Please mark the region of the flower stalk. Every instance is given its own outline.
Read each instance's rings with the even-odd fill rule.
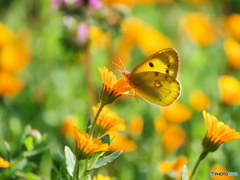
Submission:
[[[96,115],[93,121],[91,126],[90,133],[91,137],[95,136],[93,135],[95,126],[98,118],[102,110],[106,104],[105,103],[101,103]]]
[[[189,180],[192,180],[193,179],[196,172],[199,166],[203,159],[207,156],[208,152],[207,151],[203,151],[199,157],[195,165],[190,177]]]

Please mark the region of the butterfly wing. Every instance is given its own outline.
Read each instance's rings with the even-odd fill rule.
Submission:
[[[132,74],[135,74],[148,71],[156,71],[162,73],[167,74],[175,78],[177,78],[178,73],[179,69],[179,56],[176,50],[172,48],[166,48],[168,49],[163,49],[150,56],[141,62],[133,69]]]
[[[149,102],[158,106],[167,106],[174,102],[179,96],[180,94],[180,84],[176,79],[172,77],[167,74],[159,73],[161,72],[147,71],[149,72],[144,72],[135,74],[131,74],[130,79],[129,77],[129,82],[131,86],[134,90],[136,94],[140,95],[143,98]]]

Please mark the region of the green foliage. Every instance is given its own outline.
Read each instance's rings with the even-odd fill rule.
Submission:
[[[116,159],[122,152],[123,151],[117,151],[107,156],[105,156],[101,158],[99,158],[93,166],[92,168],[88,169],[89,170],[90,170],[102,167],[103,166],[104,166],[109,163]]]
[[[182,169],[182,173],[181,180],[188,180],[188,174],[187,167],[185,164]]]
[[[65,151],[66,161],[68,173],[72,176],[73,176],[73,173],[76,159],[74,154],[72,152],[69,147],[65,146]]]

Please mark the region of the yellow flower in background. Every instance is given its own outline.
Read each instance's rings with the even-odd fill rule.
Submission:
[[[187,160],[188,161],[186,157],[182,156],[181,156],[177,158],[176,162],[173,162],[165,161],[158,164],[158,169],[161,174],[166,174],[170,172],[173,172],[174,173],[177,180],[180,180],[181,178],[182,170],[183,166],[187,164]]]
[[[139,2],[138,0],[139,4],[143,4],[152,3],[169,3],[174,1],[172,0],[139,0]]]
[[[0,35],[1,33],[0,40],[0,49],[6,44],[7,44],[12,41],[14,36],[12,32],[1,23],[0,24]]]
[[[202,111],[206,109],[210,106],[211,102],[210,98],[205,94],[201,91],[199,90],[196,90],[192,91],[189,97],[189,100],[192,107],[197,111]]]
[[[113,151],[123,150],[123,153],[126,153],[131,152],[135,150],[136,150],[137,147],[137,143],[118,133],[110,133],[111,138],[114,138],[110,146],[110,151],[111,151],[115,152]]]
[[[104,4],[108,6],[113,5],[113,6],[116,5],[114,6],[118,5],[116,6],[120,5],[124,5],[131,8],[132,7],[136,5],[137,4],[137,0],[130,0],[132,1],[126,0],[103,0]]]
[[[228,172],[230,171],[218,165],[214,165],[211,169],[210,172],[218,172],[219,173],[224,172]],[[211,179],[214,180],[233,180],[236,178],[233,176],[211,176]]]
[[[117,47],[117,54],[116,54],[114,59],[115,59],[114,63],[118,64],[120,63],[119,60],[119,58],[122,62],[121,64],[124,64],[125,67],[129,66],[131,58],[130,55],[132,49],[134,44],[133,40],[132,40],[129,38],[125,36],[123,38],[119,40]]]
[[[178,102],[174,102],[174,103],[167,107],[163,108],[161,108],[162,113],[164,118],[165,118],[169,121],[171,122],[178,123],[183,122],[190,119],[192,115],[192,113],[189,109]]]
[[[23,69],[28,63],[31,57],[31,55],[28,40],[29,42],[29,33],[25,31],[23,31],[18,34],[14,34],[6,27],[2,24],[0,22],[0,35],[1,33],[0,42],[0,96],[14,96],[19,93],[22,89],[24,85],[24,84],[20,79],[16,77],[16,73],[17,73]]]
[[[89,31],[89,38],[91,42],[92,45],[97,48],[103,48],[108,46],[110,41],[110,37],[109,34],[106,33],[96,26],[90,26]]]
[[[134,17],[132,17],[125,19],[122,23],[122,32],[124,37],[122,38],[126,38],[128,39],[135,45],[139,46],[139,47],[146,55],[150,55],[162,48],[171,47],[172,43],[170,39],[165,36],[153,27],[138,19]]]
[[[240,68],[240,42],[239,44],[236,40],[232,39],[226,39],[224,43],[224,47],[226,54],[231,66],[235,68]]]
[[[231,32],[233,36],[239,40],[240,40],[240,23],[239,25],[240,19],[240,14],[237,14],[236,13],[229,15],[227,18],[227,25]]]
[[[11,166],[11,163],[7,161],[0,157],[0,168],[7,168]]]
[[[207,152],[212,152],[216,151],[221,144],[226,142],[238,139],[240,139],[240,132],[236,132],[236,130],[231,128],[227,125],[220,121],[214,116],[210,114],[205,111],[203,111],[203,115],[205,122],[207,130],[207,132],[202,143],[204,151]]]
[[[1,48],[0,55],[0,67],[5,70],[14,73],[16,73],[23,69],[28,63],[30,59],[30,51],[28,45],[29,44],[23,43],[25,42],[20,39],[17,39],[5,45]]]
[[[161,117],[157,117],[154,121],[154,127],[156,132],[160,133],[164,133],[168,126],[168,124],[165,118]]]
[[[173,0],[103,0],[104,4],[109,6],[110,5],[124,5],[130,8],[134,7],[136,5],[142,5],[150,3],[166,3],[173,2]]]
[[[117,80],[116,76],[110,71],[105,67],[100,67],[99,70],[102,78],[103,84],[102,90],[100,96],[100,101],[104,104],[112,104],[118,98],[122,96],[124,96],[137,97],[132,95],[126,94],[133,88],[129,87],[128,82],[122,79]]]
[[[104,143],[100,140],[96,138],[91,139],[89,134],[79,130],[75,128],[74,129],[74,133],[76,144],[76,156],[78,160],[86,159],[87,158],[93,154],[97,152],[104,151],[108,151],[109,147],[107,143]]]
[[[165,131],[162,136],[162,142],[163,144],[165,149],[165,153],[168,154],[180,147],[184,142],[186,136],[185,132],[180,126],[176,125],[169,125],[167,129]]]
[[[191,40],[197,44],[201,46],[207,46],[211,45],[215,42],[216,38],[215,31],[213,25],[213,24],[210,19],[206,14],[198,13],[188,13],[182,18],[181,23],[181,27],[188,37]]]
[[[222,99],[222,100],[225,104],[230,105],[239,104],[240,102],[240,82],[232,76],[223,75],[219,77],[218,83],[220,92]]]
[[[77,126],[77,123],[78,121],[76,117],[71,115],[67,115],[69,116],[66,116],[63,120],[61,127],[61,133],[65,136],[74,135],[74,128],[78,127]]]
[[[135,116],[130,120],[129,127],[129,132],[131,136],[136,137],[140,136],[142,132],[143,128],[144,122],[143,118],[140,116]]]
[[[11,97],[16,95],[17,94],[23,89],[24,85],[23,81],[15,76],[11,73],[5,71],[1,71],[0,69],[0,96],[7,96]]]
[[[105,134],[110,131],[122,131],[125,129],[124,120],[116,115],[116,114],[112,112],[109,108],[105,106],[102,110],[96,122],[95,126],[94,133],[98,133],[97,134],[96,136],[93,137],[98,137]],[[92,107],[94,116],[96,116],[97,113],[99,108],[100,104],[98,106],[94,106]]]
[[[204,4],[210,1],[208,0],[185,0],[183,1],[187,1],[191,3],[199,5],[197,4],[203,4],[204,2]]]
[[[99,174],[92,179],[94,180],[110,180],[112,179],[108,176],[104,176],[100,174]]]

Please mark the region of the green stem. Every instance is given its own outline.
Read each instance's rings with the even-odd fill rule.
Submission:
[[[193,179],[196,172],[198,168],[201,161],[207,156],[208,152],[203,152],[199,157],[195,165],[190,177],[189,180],[192,180]]]
[[[100,114],[100,113],[105,105],[106,104],[102,103],[101,104],[99,108],[95,117],[91,126],[90,133],[90,134],[93,138],[93,134],[96,122]]]
[[[80,163],[77,159],[74,166],[73,179],[74,180],[79,180],[79,176],[80,166],[79,167]]]

